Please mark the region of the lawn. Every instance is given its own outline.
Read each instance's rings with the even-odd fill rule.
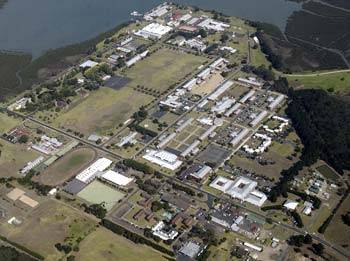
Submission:
[[[265,158],[271,159],[275,161],[275,164],[267,165],[261,165],[255,160],[249,159],[243,156],[235,155],[231,158],[230,163],[234,166],[240,167],[247,170],[253,171],[257,174],[265,176],[274,179],[275,182],[280,178],[280,174],[283,169],[286,169],[293,164],[294,161],[290,161],[280,154],[270,149],[267,153],[263,154]]]
[[[0,134],[6,133],[7,132],[18,125],[19,125],[20,122],[21,121],[13,117],[11,117],[5,114],[1,113],[0,114]]]
[[[140,260],[144,261],[163,260],[168,260],[166,256],[163,254],[154,250],[151,248],[144,245],[138,245],[122,237],[117,235],[110,231],[102,228],[98,228],[95,232],[91,233],[80,245],[80,251],[76,255],[76,259],[74,260],[81,261],[114,260],[121,260],[136,261]]]
[[[325,234],[326,238],[332,242],[338,245],[344,245],[344,244],[348,245],[347,249],[349,252],[350,248],[349,244],[350,240],[350,226],[347,225],[343,223],[342,219],[342,215],[346,214],[350,209],[349,210],[350,202],[350,196],[348,196],[344,201],[336,213],[332,220],[330,224],[327,228]]]
[[[270,150],[274,152],[283,157],[286,157],[290,155],[294,152],[294,149],[292,145],[287,143],[283,144],[277,142],[273,142],[271,147]]]
[[[133,80],[128,84],[133,87],[137,87],[139,85],[146,87],[144,88],[152,89],[161,93],[167,90],[172,85],[176,83],[195,70],[202,64],[208,60],[203,57],[163,48],[157,51],[145,59],[137,63],[137,64],[126,71],[126,76]]]
[[[146,105],[152,101],[153,97],[133,90],[130,88],[124,88],[117,91],[110,88],[103,87],[96,91],[91,93],[89,97],[73,108],[57,117],[54,121],[54,126],[69,128],[87,135],[96,132],[105,135],[112,131],[131,117],[133,113],[139,109],[142,105]]]
[[[95,180],[81,191],[78,194],[79,197],[85,200],[90,203],[94,204],[98,204],[105,203],[105,209],[110,210],[118,201],[124,197],[124,194],[100,182]]]
[[[337,181],[337,180],[339,177],[339,175],[331,168],[327,165],[322,165],[316,168],[325,178],[333,180],[333,181]]]
[[[3,140],[0,140],[0,177],[10,176],[19,177],[18,171],[27,164],[26,163],[35,159],[41,155],[33,150],[28,151],[27,147],[17,144],[13,144]]]
[[[42,173],[34,178],[42,184],[56,186],[63,183],[70,178],[77,174],[84,169],[89,166],[96,157],[96,153],[93,149],[87,148],[80,148],[66,154],[63,158],[58,160],[54,163]]]
[[[62,253],[57,251],[54,245],[57,243],[62,243],[69,244],[72,246],[78,245],[78,241],[84,238],[95,229],[96,223],[95,221],[91,220],[82,214],[56,201],[50,200],[43,203],[25,218],[23,222],[20,226],[16,226],[10,225],[5,222],[0,228],[2,235],[6,236],[8,239],[24,246],[42,255],[47,259],[44,260],[59,260],[63,255]]]
[[[333,88],[335,93],[348,93],[350,90],[350,72],[342,72],[338,73],[328,74],[323,75],[307,76],[308,75],[302,76],[298,76],[288,75],[287,77],[289,81],[292,85],[304,85],[305,88],[320,88],[326,90]]]

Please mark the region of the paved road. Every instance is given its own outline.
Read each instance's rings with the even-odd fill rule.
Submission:
[[[346,69],[344,70],[340,70],[325,72],[316,73],[306,74],[282,74],[283,76],[298,77],[312,77],[324,75],[335,74],[346,72],[350,72],[350,69]]]

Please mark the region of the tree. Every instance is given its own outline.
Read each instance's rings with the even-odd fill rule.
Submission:
[[[320,256],[322,255],[324,251],[324,247],[322,243],[317,243],[319,244],[313,244],[312,246],[314,250],[315,254],[319,255]]]
[[[19,138],[18,142],[22,144],[27,143],[29,141],[29,137],[27,135],[23,135]]]
[[[199,35],[203,38],[206,38],[207,36],[207,34],[206,29],[205,31],[202,27],[199,31]]]
[[[306,235],[305,236],[303,242],[306,244],[312,244],[312,240],[313,241],[311,236],[312,235],[308,234]]]

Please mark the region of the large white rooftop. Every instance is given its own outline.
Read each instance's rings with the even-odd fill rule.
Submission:
[[[89,183],[90,182],[95,178],[97,173],[106,170],[112,163],[112,161],[106,158],[101,158],[97,160],[91,165],[86,169],[76,176],[76,180],[77,179],[85,183]]]
[[[162,25],[157,23],[151,23],[135,33],[137,35],[146,38],[146,39],[151,38],[160,38],[164,35],[170,32],[172,29],[171,27]]]
[[[127,177],[119,173],[112,170],[108,170],[108,171],[104,173],[101,177],[106,180],[116,185],[121,186],[126,186],[131,183],[131,182],[135,179]]]
[[[221,191],[226,194],[230,195],[231,197],[236,198],[243,201],[246,201],[259,207],[263,205],[267,198],[265,194],[259,191],[255,190],[256,186],[257,186],[257,182],[244,177],[237,177],[234,181],[230,179],[220,176],[218,176],[209,186]]]
[[[151,162],[160,166],[168,169],[173,170],[177,169],[182,163],[175,154],[173,154],[164,150],[157,151],[155,150],[148,150],[144,156],[142,157],[145,159]]]

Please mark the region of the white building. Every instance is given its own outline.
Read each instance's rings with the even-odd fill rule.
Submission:
[[[265,194],[255,189],[257,186],[257,182],[256,182],[244,177],[237,177],[234,181],[221,176],[218,176],[209,186],[221,191],[226,194],[230,195],[231,197],[236,198],[242,201],[245,201],[257,206],[261,207],[267,199]]]
[[[235,100],[228,97],[223,97],[220,101],[215,104],[216,105],[211,108],[211,112],[219,114],[221,114],[223,113],[232,106],[235,102]]]
[[[217,99],[233,85],[233,81],[229,80],[219,85],[215,91],[208,97],[208,100],[215,101]]]
[[[246,153],[252,154],[257,153],[255,154],[260,154],[266,151],[266,150],[272,143],[272,138],[264,134],[257,133],[252,137],[255,139],[261,139],[262,141],[262,143],[256,148],[255,149],[250,147],[249,145],[244,145],[243,148],[244,149]]]
[[[279,96],[270,103],[268,107],[270,110],[274,110],[284,99],[285,98],[284,95],[280,94]]]
[[[144,51],[143,53],[139,54],[136,55],[129,60],[125,63],[127,67],[131,67],[133,65],[147,56],[149,52],[148,50]]]
[[[140,36],[146,39],[150,38],[154,38],[159,39],[166,34],[169,33],[172,29],[171,27],[162,25],[157,23],[151,23],[135,33],[135,35]]]
[[[240,101],[242,103],[244,103],[255,94],[255,90],[251,90],[243,96]]]
[[[171,10],[171,6],[166,3],[162,3],[164,4],[159,5],[145,14],[144,17],[144,19],[149,21],[162,16],[164,15]]]
[[[199,27],[204,28],[208,30],[218,31],[220,32],[224,31],[231,26],[229,24],[218,21],[215,20],[211,18],[207,18],[198,24]]]
[[[268,114],[268,112],[266,111],[262,111],[248,124],[252,127],[254,127],[260,123]]]
[[[257,87],[261,87],[263,84],[261,82],[257,81],[258,80],[254,77],[249,77],[248,79],[244,78],[238,78],[238,81],[241,83],[254,86]]]
[[[175,230],[171,230],[167,231],[163,230],[165,227],[165,223],[162,221],[161,221],[158,223],[152,228],[153,234],[154,235],[166,241],[167,240],[171,240],[175,239],[178,234],[179,233]]]
[[[136,140],[135,139],[138,133],[136,132],[131,132],[130,134],[122,138],[120,142],[116,145],[121,148],[122,147],[127,144],[135,144],[136,142]]]
[[[27,108],[26,107],[27,103],[32,103],[32,99],[29,97],[24,97],[22,98],[10,105],[9,105],[7,109],[11,111],[17,111],[23,109]]]
[[[284,203],[283,207],[284,207],[289,210],[295,210],[297,208],[298,204],[298,202],[290,200],[288,200]]]
[[[81,66],[78,67],[85,69],[86,68],[92,68],[98,65],[98,63],[91,60],[88,60],[83,63],[79,65]]]
[[[249,129],[243,128],[245,129],[243,129],[238,133],[232,133],[231,136],[232,137],[234,138],[230,141],[230,143],[232,146],[236,146],[249,132]]]
[[[178,160],[178,158],[176,155],[166,151],[162,150],[158,151],[154,150],[147,150],[146,154],[142,157],[145,159],[155,164],[160,166],[174,171],[175,170],[182,165],[182,161]]]
[[[238,50],[231,47],[227,46],[224,46],[219,49],[222,51],[227,51],[231,53],[231,54],[235,54],[237,51]]]
[[[77,179],[82,182],[87,184],[94,180],[99,172],[103,172],[104,171],[111,166],[112,162],[112,161],[106,158],[101,158],[97,160],[91,165],[76,176],[76,180]]]
[[[25,174],[29,172],[32,169],[37,166],[42,162],[44,161],[44,157],[43,156],[39,156],[38,158],[34,160],[27,163],[25,167],[20,170],[21,175],[22,174]]]
[[[38,151],[47,155],[54,154],[63,144],[64,143],[60,142],[55,138],[52,138],[45,135],[44,135],[40,137],[42,138],[41,139],[39,143],[32,145],[32,148]]]
[[[117,172],[111,170],[109,170],[104,173],[104,174],[101,175],[101,179],[102,179],[117,186],[124,187],[128,186],[134,179],[132,178],[127,177]]]

